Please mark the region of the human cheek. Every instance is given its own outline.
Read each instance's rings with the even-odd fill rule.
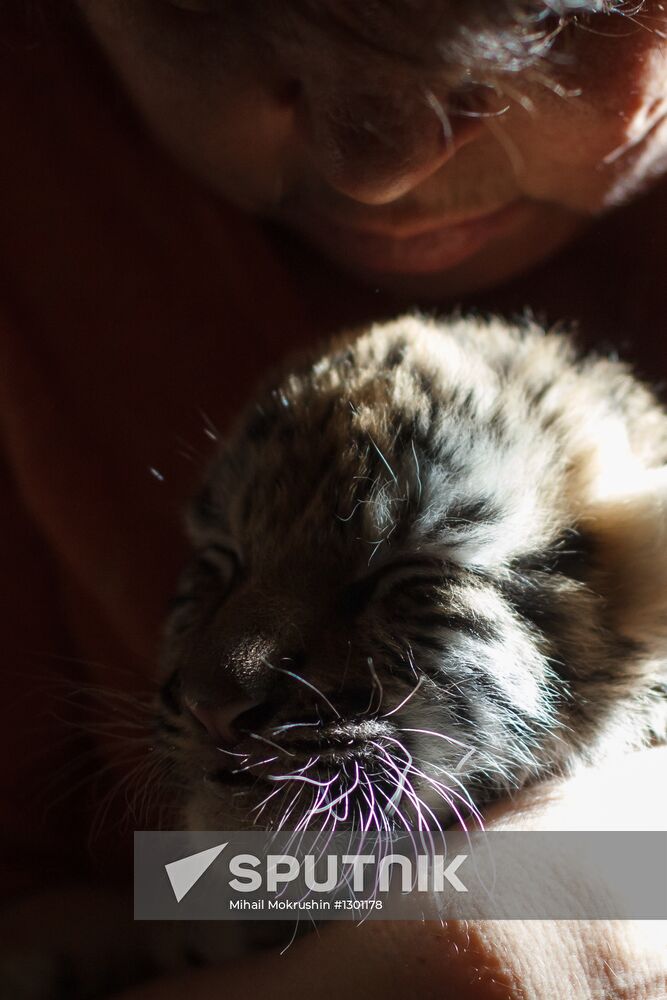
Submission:
[[[294,158],[291,103],[271,89],[275,79],[265,65],[260,69],[247,56],[245,47],[231,44],[223,25],[208,27],[196,18],[181,17],[167,4],[158,4],[152,0],[79,0],[82,13],[133,105],[155,138],[175,159],[216,192],[248,211],[260,210],[276,201]],[[165,23],[165,18],[177,17],[176,24]]]
[[[666,169],[667,133],[667,46],[655,34],[625,39],[613,37],[582,46],[577,55],[577,65],[587,69],[563,77],[556,83],[547,78],[526,88],[524,106],[514,113],[507,133],[517,150],[519,182],[527,195],[538,200],[554,202],[579,212],[593,214],[628,200]]]
[[[144,101],[143,116],[152,132],[176,159],[215,192],[245,211],[256,212],[266,211],[281,198],[285,186],[293,174],[294,151],[293,140],[288,128],[283,131],[281,117],[268,108],[261,92],[251,87],[232,103],[225,94],[220,94],[220,101],[212,106],[208,103],[213,94],[206,94],[206,101],[200,101],[177,88],[172,100],[165,100],[165,91],[161,89],[156,102]]]

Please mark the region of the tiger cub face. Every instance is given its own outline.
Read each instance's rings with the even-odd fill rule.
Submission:
[[[215,459],[187,521],[194,550],[166,629],[159,729],[184,794],[184,820],[193,830],[240,827],[385,829],[440,826],[472,816],[491,797],[556,769],[664,734],[667,585],[665,546],[667,419],[653,397],[616,361],[578,358],[567,337],[532,327],[463,319],[441,322],[410,316],[337,339],[325,354],[295,361],[252,403]]]

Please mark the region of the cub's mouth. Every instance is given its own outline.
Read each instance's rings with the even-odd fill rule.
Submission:
[[[233,743],[212,745],[208,730],[193,717],[200,748],[207,755],[202,777],[204,785],[226,814],[230,813],[244,825],[273,829],[315,830],[326,829],[392,829],[399,815],[401,828],[413,825],[398,802],[404,795],[412,755],[389,720],[359,717],[333,720],[305,718],[238,732],[238,739]]]
[[[317,774],[323,776],[337,768],[350,769],[356,762],[360,764],[371,761],[382,745],[382,739],[392,735],[391,727],[377,720],[369,719],[356,719],[331,725],[309,722],[291,722],[270,730],[270,735],[246,731],[243,738],[231,748],[220,746],[215,748],[220,757],[215,768],[207,775],[209,781],[231,788],[250,788],[284,780],[305,781],[305,775],[314,782]]]
[[[290,741],[268,754],[258,754],[250,733],[248,745],[239,745],[223,766],[209,772],[206,779],[209,790],[247,824],[273,830],[316,831],[334,830],[385,831],[416,829],[441,829],[441,824],[435,812],[416,790],[416,771],[412,754],[383,721],[370,719],[359,719],[310,730],[307,738],[296,737],[297,724],[292,724]]]
[[[406,698],[393,709],[368,711],[368,691],[363,699],[355,696],[343,707],[342,699],[334,715],[315,701],[278,705],[265,703],[235,712],[230,726],[228,706],[216,710],[192,704],[173,680],[162,700],[167,716],[166,740],[185,800],[188,825],[193,829],[234,829],[359,831],[442,830],[450,819],[479,814],[455,767],[446,770],[442,755],[429,754],[423,740],[455,746],[459,757],[468,749],[464,743],[438,732],[405,727],[400,711]]]

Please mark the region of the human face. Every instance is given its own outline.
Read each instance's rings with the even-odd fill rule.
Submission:
[[[458,68],[445,59],[416,67],[414,57],[438,31],[451,38],[463,16],[461,0],[402,0],[414,13],[399,25],[391,11],[396,5],[371,4],[365,27],[373,36],[361,43],[344,19],[351,0],[323,0],[318,7],[336,9],[341,19],[324,23],[291,15],[297,3],[249,0],[238,6],[222,0],[77,0],[88,23],[153,134],[182,163],[215,192],[241,209],[287,226],[336,263],[377,286],[453,296],[488,287],[530,267],[561,246],[601,212],[627,201],[667,170],[667,13],[652,0],[634,17],[599,14],[563,28],[546,59],[509,73],[502,65]]]

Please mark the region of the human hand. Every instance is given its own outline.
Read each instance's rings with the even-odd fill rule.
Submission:
[[[481,920],[423,924],[416,922],[367,922],[363,925],[335,924],[299,940],[283,955],[269,951],[221,967],[204,969],[170,981],[162,980],[125,994],[116,1000],[167,1000],[188,994],[189,1000],[210,1000],[223,994],[227,1000],[253,995],[270,995],[278,1000],[316,995],[323,1000],[362,996],[368,1000],[412,997],[467,1000],[663,1000],[667,995],[667,922],[633,921],[561,921]],[[515,800],[496,803],[487,813],[487,830],[666,830],[667,808],[663,791],[667,774],[667,748],[656,748],[623,757],[565,779],[558,779],[524,790]],[[573,887],[584,899],[590,888],[582,884]]]

